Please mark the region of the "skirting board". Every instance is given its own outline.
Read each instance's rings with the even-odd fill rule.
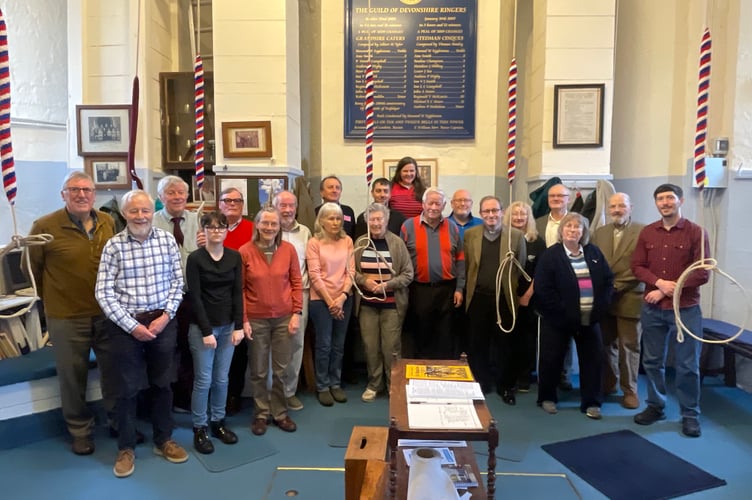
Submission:
[[[42,379],[18,383],[0,387],[0,421],[27,415],[48,411],[60,407],[61,403],[59,385],[57,376]],[[87,401],[95,401],[101,399],[100,375],[98,370],[90,370],[87,385]]]

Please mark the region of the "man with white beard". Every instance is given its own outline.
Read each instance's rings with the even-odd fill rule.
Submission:
[[[639,400],[637,396],[637,381],[640,357],[640,331],[638,325],[644,289],[644,284],[638,281],[631,270],[630,263],[640,232],[645,225],[631,221],[632,207],[630,197],[625,193],[616,193],[610,197],[608,207],[611,223],[597,229],[594,233],[591,242],[601,249],[614,274],[614,292],[613,299],[609,312],[601,321],[605,355],[604,366],[604,391],[606,395],[616,393],[618,381],[623,393],[621,404],[624,408],[635,409],[639,407]]]

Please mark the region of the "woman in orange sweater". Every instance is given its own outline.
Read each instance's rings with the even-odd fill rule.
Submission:
[[[255,408],[254,419],[250,430],[256,435],[263,435],[266,431],[270,416],[279,428],[287,432],[294,432],[298,426],[289,418],[282,377],[290,360],[290,336],[298,333],[302,304],[302,280],[296,251],[293,245],[281,239],[279,214],[273,207],[262,208],[256,217],[252,240],[242,246],[239,250],[243,264],[243,282],[245,315],[246,319],[243,326],[246,338],[250,341],[249,354]],[[270,352],[272,365],[272,384],[271,395],[267,386]]]

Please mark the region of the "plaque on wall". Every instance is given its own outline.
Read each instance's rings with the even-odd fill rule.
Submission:
[[[344,138],[363,138],[365,133],[365,69],[370,59],[374,72],[374,98],[375,136],[382,138],[445,138],[464,139],[475,138],[475,80],[477,25],[477,0],[346,0]]]

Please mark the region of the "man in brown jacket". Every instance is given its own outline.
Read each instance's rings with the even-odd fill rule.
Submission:
[[[610,310],[601,322],[605,354],[604,383],[604,391],[606,395],[617,392],[617,380],[623,392],[622,406],[628,409],[635,409],[639,407],[639,400],[637,396],[637,383],[640,355],[640,331],[638,327],[644,284],[637,280],[630,269],[631,258],[640,232],[644,226],[631,220],[632,205],[629,196],[624,193],[616,193],[610,197],[608,207],[611,223],[596,229],[591,242],[600,248],[614,274],[614,295]]]
[[[114,235],[114,223],[112,217],[93,208],[95,197],[95,187],[89,175],[81,171],[72,171],[64,180],[61,194],[66,207],[43,216],[34,223],[29,234],[50,234],[55,238],[46,245],[28,247],[31,269],[38,286],[45,310],[47,326],[53,346],[60,389],[63,415],[73,440],[72,451],[78,455],[88,455],[95,451],[92,433],[94,426],[94,416],[86,405],[86,390],[90,350],[94,349],[100,370],[103,404],[109,416],[113,418],[116,397],[113,374],[110,369],[112,348],[111,340],[102,328],[104,317],[94,295],[94,290],[100,258],[104,244]]]

